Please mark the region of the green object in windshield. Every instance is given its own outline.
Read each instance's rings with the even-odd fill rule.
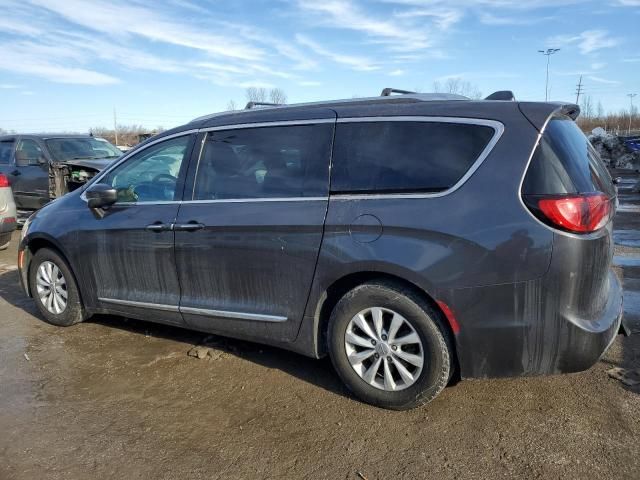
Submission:
[[[91,137],[63,137],[47,139],[45,142],[52,156],[55,161],[62,161],[82,159],[94,159],[115,158],[122,155],[121,151],[104,139]]]

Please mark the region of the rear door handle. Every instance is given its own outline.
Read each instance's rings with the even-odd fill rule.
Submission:
[[[191,222],[183,224],[174,224],[173,227],[174,231],[195,231],[200,230],[205,228],[205,225],[201,223],[198,223],[194,221]]]
[[[171,224],[166,224],[158,222],[154,223],[146,226],[146,230],[157,232],[166,231],[170,231],[172,226]]]

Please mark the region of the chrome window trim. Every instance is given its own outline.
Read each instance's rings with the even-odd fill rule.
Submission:
[[[198,133],[198,129],[191,129],[162,137],[153,141],[152,141],[140,148],[134,149],[124,154],[118,161],[111,165],[106,169],[102,171],[92,180],[91,184],[99,183],[102,178],[133,156],[143,151],[152,146],[164,141],[180,137]],[[158,202],[127,202],[128,205],[134,205],[148,203],[160,203]],[[83,192],[80,198],[86,202],[87,202],[85,192]],[[122,205],[126,203],[117,203],[117,205]],[[183,161],[189,161],[189,159],[183,159]]]
[[[111,304],[164,311],[226,318],[231,319],[245,320],[278,323],[288,321],[287,317],[283,316],[220,310],[178,306],[163,304],[125,300],[102,297],[98,297],[98,301]]]
[[[187,204],[198,204],[221,203],[256,203],[267,202],[265,203],[274,202],[292,202],[315,201],[329,201],[329,196],[324,197],[283,197],[261,198],[249,198],[227,199],[196,200],[185,200],[178,203]]]
[[[272,202],[291,202],[314,201],[328,201],[330,197],[326,196],[327,197],[277,197],[265,198],[219,199],[204,200],[164,201],[125,202],[117,203],[116,206],[157,205],[194,204],[228,203],[259,203],[263,202],[267,203]]]
[[[335,123],[337,118],[332,118],[313,119],[301,120],[273,121],[249,123],[233,124],[224,125],[211,127],[207,127],[199,129],[199,132],[206,132],[253,128],[255,128],[285,126],[293,126],[308,125],[330,123]]]
[[[283,316],[251,313],[240,312],[219,310],[190,307],[185,307],[181,306],[180,309],[181,313],[218,317],[233,319],[257,321],[265,322],[278,323],[287,321],[287,317]]]
[[[330,194],[330,200],[347,200],[386,199],[419,199],[443,197],[456,191],[476,172],[491,152],[503,134],[505,128],[503,123],[493,120],[459,117],[412,116],[377,116],[373,117],[352,117],[338,118],[337,123],[397,122],[413,122],[446,123],[477,125],[492,127],[495,133],[485,148],[464,175],[450,188],[441,192],[427,193],[364,193],[342,194]]]

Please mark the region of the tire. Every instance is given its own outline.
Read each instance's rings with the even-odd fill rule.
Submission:
[[[38,309],[48,323],[58,326],[70,326],[83,321],[86,317],[75,278],[65,260],[56,252],[47,248],[43,248],[37,251],[30,263],[28,280],[31,293]],[[44,302],[53,297],[50,293],[43,302],[42,292],[52,292],[50,280],[52,276],[58,281],[56,288],[56,298],[48,305]],[[64,298],[62,291],[66,292],[66,300],[64,304],[64,308],[60,308],[61,304],[60,299]],[[40,279],[40,291],[38,280],[42,266],[44,273]],[[49,283],[49,288],[42,288],[43,283]],[[50,265],[54,266],[48,269]]]
[[[452,366],[451,342],[448,331],[442,325],[441,314],[411,290],[394,282],[382,280],[363,284],[346,293],[335,306],[330,317],[328,333],[328,347],[331,360],[339,376],[352,393],[361,400],[379,407],[396,410],[405,410],[426,404],[436,397],[448,383]],[[392,338],[395,323],[402,326]],[[379,333],[374,316],[381,318]],[[369,342],[376,341],[376,347],[362,342],[363,338]],[[361,329],[363,318],[369,328]],[[358,364],[359,358],[368,357]],[[375,350],[372,357],[369,350]],[[352,367],[351,358],[356,365]],[[375,366],[380,359],[379,367]]]

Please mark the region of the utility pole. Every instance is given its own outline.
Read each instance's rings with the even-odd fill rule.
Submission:
[[[633,102],[633,98],[638,94],[634,93],[630,93],[626,95],[630,98],[630,104],[629,121],[629,125],[628,134],[630,135],[631,133],[632,119],[634,111]]]
[[[579,98],[582,91],[582,75],[580,75],[580,77],[579,82],[577,86],[576,97],[576,105],[579,105]]]
[[[113,112],[114,126],[115,141],[116,147],[118,144],[118,140],[117,123],[116,110],[114,106]]]
[[[556,53],[561,50],[558,48],[549,48],[545,51],[546,50],[538,50],[538,52],[546,56],[547,56],[546,76],[545,93],[545,101],[548,101],[548,97],[549,91],[548,87],[549,81],[549,74],[550,56]]]

